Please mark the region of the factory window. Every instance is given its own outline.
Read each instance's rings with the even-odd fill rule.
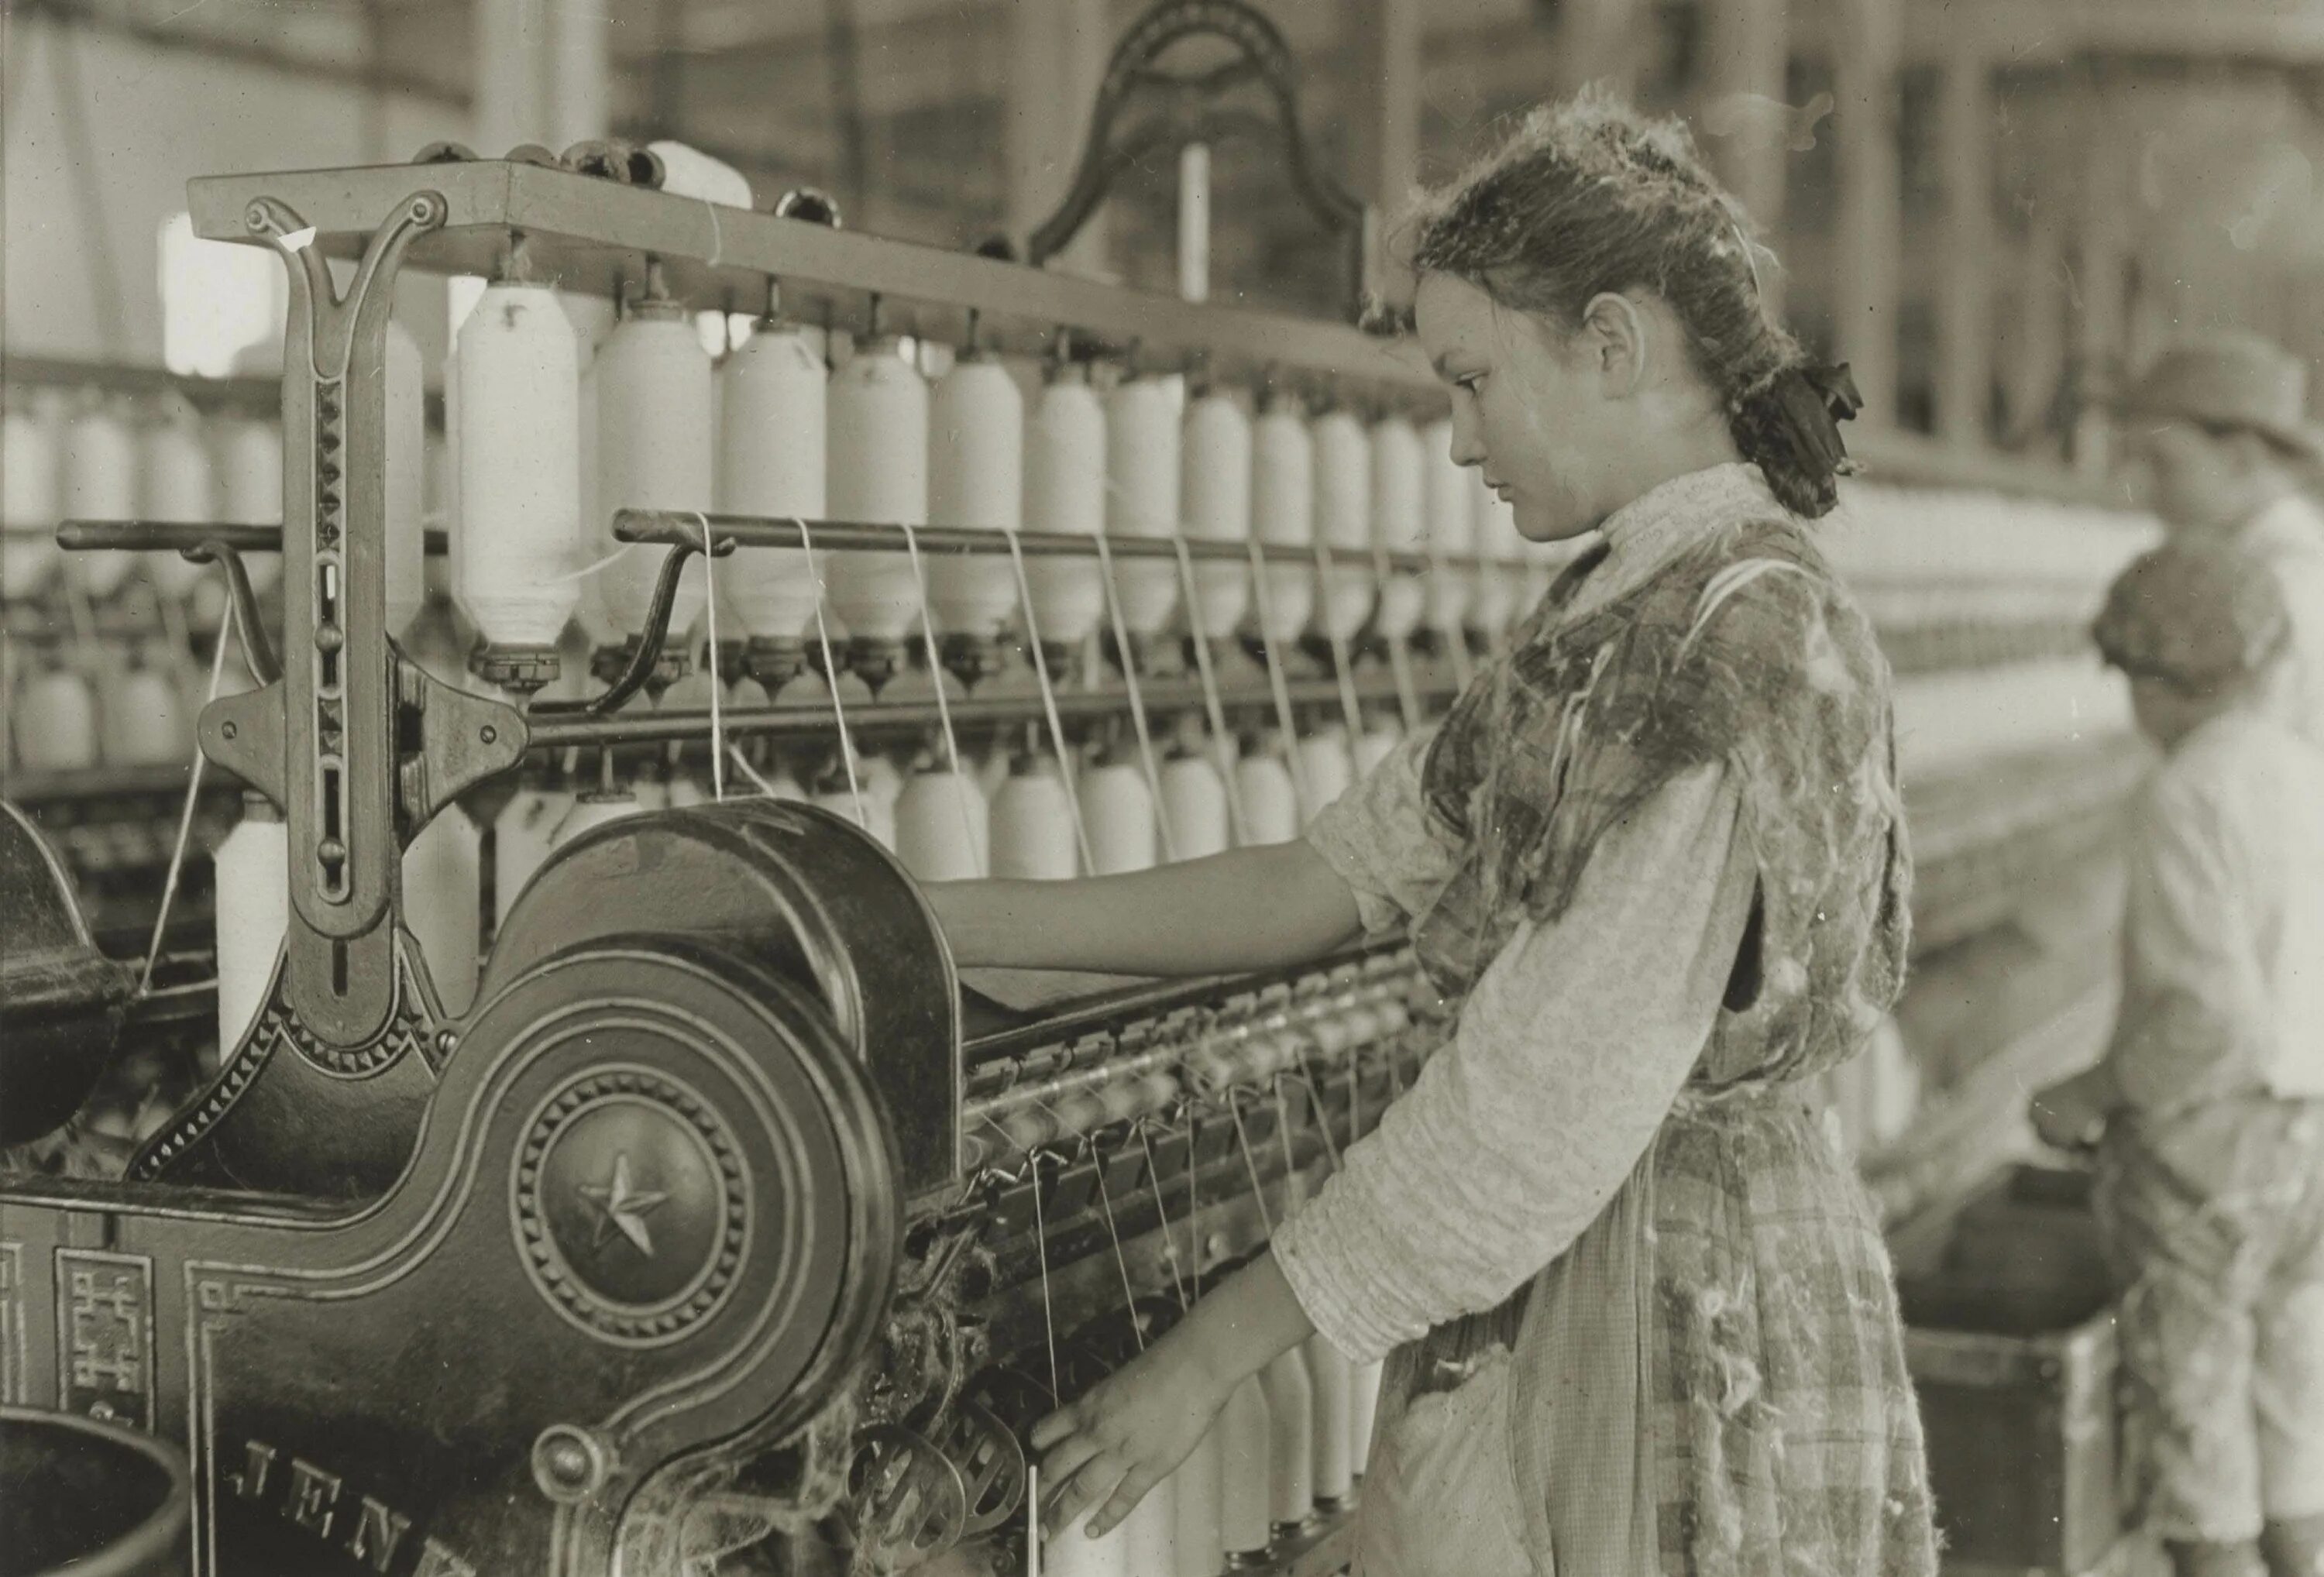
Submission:
[[[165,364],[174,373],[208,376],[278,372],[288,291],[281,263],[266,249],[204,240],[194,235],[189,215],[181,213],[162,224],[159,235],[158,256]]]

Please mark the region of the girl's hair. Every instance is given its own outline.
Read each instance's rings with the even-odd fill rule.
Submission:
[[[1720,397],[1738,450],[1760,466],[1777,499],[1800,516],[1821,516],[1837,503],[1835,477],[1851,469],[1836,423],[1853,416],[1861,404],[1845,367],[1811,366],[1797,342],[1764,310],[1747,214],[1704,170],[1683,123],[1649,119],[1601,94],[1588,93],[1568,105],[1536,108],[1501,148],[1460,180],[1425,199],[1413,224],[1411,261],[1416,269],[1460,277],[1503,302],[1572,330],[1598,294],[1644,287],[1666,300],[1683,324],[1698,369]]]

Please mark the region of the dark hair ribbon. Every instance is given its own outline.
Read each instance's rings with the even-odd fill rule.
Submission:
[[[1853,469],[1837,424],[1853,419],[1865,404],[1847,364],[1799,365],[1778,374],[1768,389],[1768,399],[1788,447],[1812,474],[1847,475]]]

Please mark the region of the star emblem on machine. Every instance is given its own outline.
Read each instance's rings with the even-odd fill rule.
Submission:
[[[668,1201],[667,1193],[637,1187],[628,1151],[615,1155],[611,1176],[602,1184],[582,1185],[578,1193],[598,1211],[598,1221],[591,1247],[600,1246],[616,1231],[649,1259],[654,1256],[655,1247],[645,1217]]]

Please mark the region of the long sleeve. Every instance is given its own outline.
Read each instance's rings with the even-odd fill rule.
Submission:
[[[1567,1248],[1609,1201],[1655,1134],[1711,1033],[1748,917],[1755,866],[1738,827],[1738,790],[1714,763],[1676,776],[1596,848],[1565,914],[1549,925],[1521,924],[1466,1000],[1452,1043],[1438,1053],[1306,1208],[1276,1232],[1275,1253],[1303,1307],[1335,1348],[1365,1361],[1455,1315],[1489,1309]]]
[[[2152,791],[2131,841],[2130,879],[2124,931],[2124,991],[2116,1028],[2107,1055],[2118,1088],[2133,1108],[2153,1114],[2264,1083],[2276,1032],[2269,986],[2261,973],[2260,950],[2228,836],[2209,798],[2188,784],[2163,781]]]
[[[1348,884],[1354,894],[1367,934],[1375,934],[1425,910],[1452,876],[1462,852],[1461,840],[1434,812],[1423,791],[1423,770],[1434,732],[1432,728],[1406,737],[1370,771],[1323,810],[1307,827],[1305,839]]]

